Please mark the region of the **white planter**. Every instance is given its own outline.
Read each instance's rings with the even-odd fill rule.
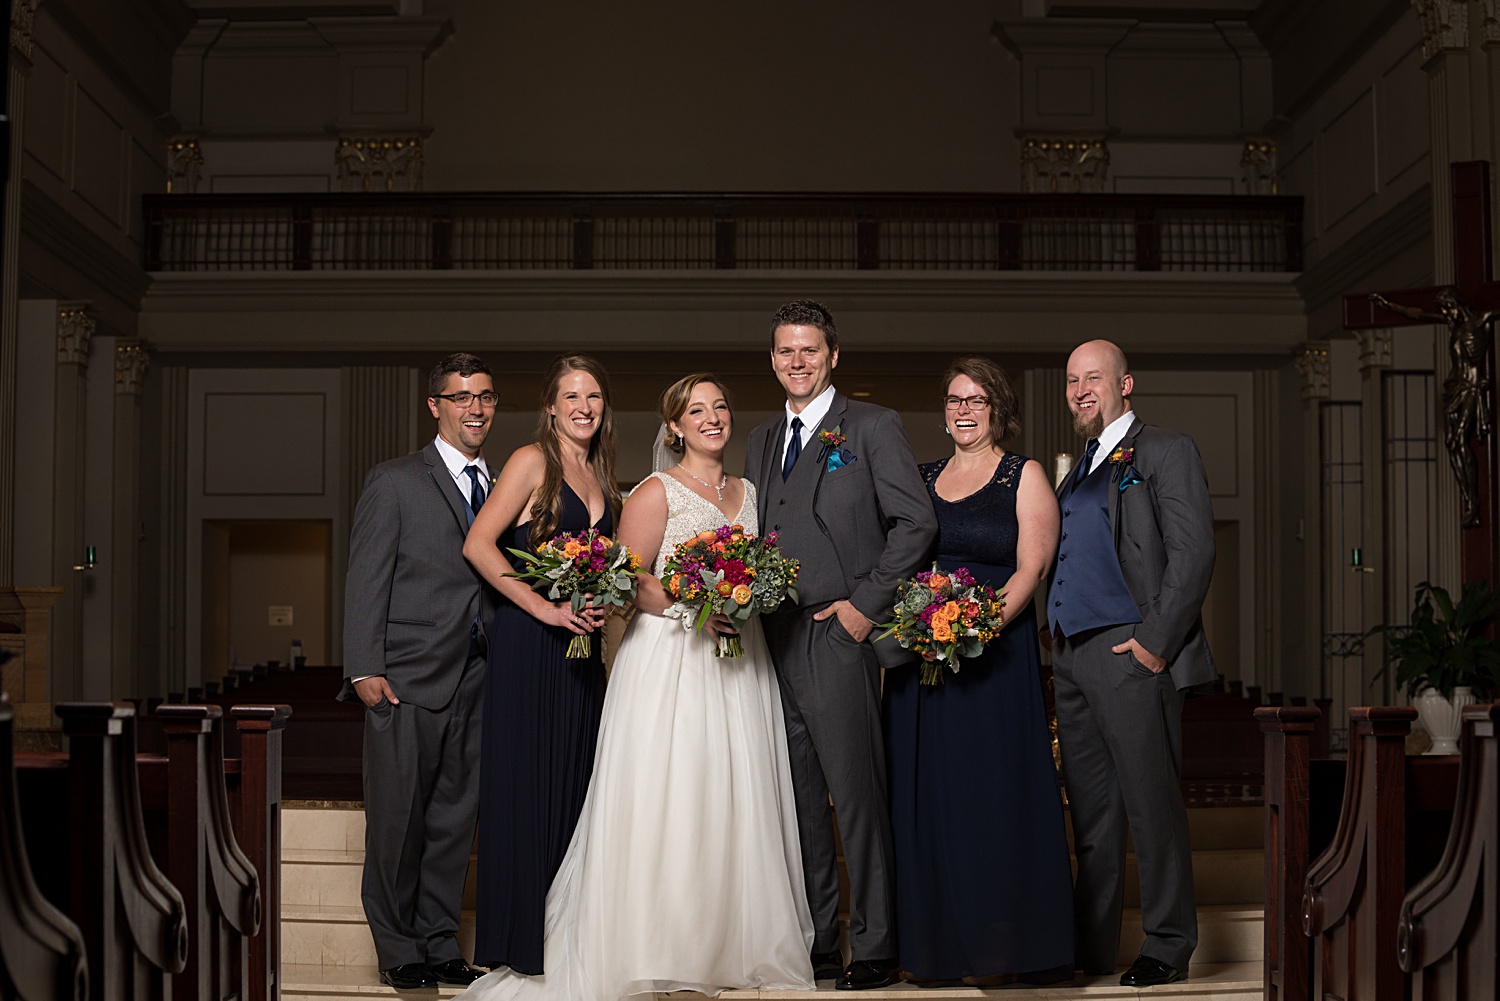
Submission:
[[[1436,689],[1428,687],[1412,700],[1413,706],[1417,709],[1420,723],[1432,738],[1432,746],[1425,754],[1432,755],[1456,754],[1459,750],[1458,740],[1461,728],[1461,708],[1475,702],[1471,689],[1465,686],[1455,686],[1451,700],[1443,697]]]

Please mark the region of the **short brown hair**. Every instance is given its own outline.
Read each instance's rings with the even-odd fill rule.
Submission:
[[[976,355],[958,357],[949,365],[942,378],[941,391],[946,396],[948,388],[956,377],[965,375],[979,385],[990,400],[990,429],[995,444],[1011,440],[1020,435],[1019,405],[1015,394],[1002,368],[990,358]]]
[[[799,299],[787,303],[780,307],[774,315],[770,326],[771,346],[775,350],[775,335],[777,330],[784,326],[808,326],[817,328],[822,332],[827,350],[831,353],[838,348],[838,336],[834,320],[830,312],[818,302],[810,299]]]
[[[463,378],[469,378],[476,374],[492,375],[491,369],[477,356],[464,352],[456,352],[446,357],[435,366],[429,377],[429,398],[434,398],[443,391],[451,374],[457,373]]]
[[[723,395],[726,403],[730,403],[729,392],[717,376],[707,372],[692,374],[679,379],[664,390],[659,400],[659,414],[666,425],[679,420],[686,413],[694,390],[700,385],[706,383],[715,385]],[[678,437],[668,427],[664,434],[663,445],[680,456],[685,453],[685,447]]]

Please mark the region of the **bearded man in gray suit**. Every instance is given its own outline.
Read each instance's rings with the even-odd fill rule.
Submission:
[[[1078,862],[1075,895],[1077,963],[1087,974],[1113,974],[1120,935],[1127,823],[1138,861],[1145,942],[1120,984],[1142,988],[1184,979],[1198,936],[1187,818],[1180,789],[1182,705],[1185,691],[1211,682],[1217,675],[1202,627],[1201,610],[1214,565],[1213,511],[1201,458],[1192,438],[1143,423],[1132,411],[1133,380],[1121,349],[1101,339],[1078,346],[1067,361],[1067,398],[1078,433],[1089,440],[1084,457],[1058,490],[1062,513],[1061,540],[1048,599],[1058,733]]]
[[[442,361],[430,375],[428,406],[438,421],[438,437],[417,453],[376,465],[369,473],[354,516],[346,590],[345,641],[346,680],[340,698],[366,705],[363,757],[366,837],[362,898],[377,952],[382,982],[397,989],[435,988],[440,983],[467,985],[483,974],[464,962],[457,941],[462,895],[477,819],[481,708],[487,649],[484,628],[495,612],[496,596],[462,554],[467,530],[493,482],[481,453],[498,400],[489,368],[474,355],[455,353]]]
[[[746,476],[757,487],[761,531],[780,533],[782,550],[800,561],[799,607],[779,610],[764,623],[782,694],[808,899],[815,931],[812,959],[816,977],[837,976],[839,989],[871,989],[891,984],[896,968],[891,835],[880,710],[881,670],[913,658],[892,640],[872,641],[874,625],[889,618],[897,585],[922,567],[936,535],[936,519],[900,419],[893,411],[846,398],[830,384],[840,354],[833,316],[815,301],[799,300],[781,307],[771,322],[773,370],[787,394],[786,413],[755,428],[748,441]],[[829,795],[837,815],[850,882],[850,963],[843,964],[837,915],[839,881]]]

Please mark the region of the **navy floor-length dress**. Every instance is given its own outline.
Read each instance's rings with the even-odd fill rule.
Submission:
[[[543,974],[545,898],[582,810],[591,775],[603,701],[602,632],[595,631],[588,659],[566,659],[565,651],[574,633],[543,624],[517,606],[503,599],[489,634],[489,672],[484,695],[476,885],[476,938],[474,963],[486,967],[505,966],[525,974]],[[578,533],[590,528],[587,505],[564,483],[561,532]],[[528,524],[521,524],[502,543],[529,552]],[[609,510],[594,527],[607,535],[614,530]]]
[[[1035,615],[1029,603],[1025,608],[1006,606],[1007,625],[980,657],[962,662],[958,674],[946,671],[942,686],[921,686],[916,665],[886,672],[884,705],[896,868],[899,963],[917,978],[950,979],[1061,970],[1071,975],[1074,948],[1071,874],[1061,798],[1044,708]],[[946,571],[966,566],[979,581],[999,588],[1015,571],[1018,534],[1016,498],[1025,456],[1005,454],[989,484],[962,500],[949,502],[936,495],[935,482],[948,460],[921,466],[939,522],[937,564]]]

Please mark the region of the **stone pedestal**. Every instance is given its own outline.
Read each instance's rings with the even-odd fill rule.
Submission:
[[[63,591],[61,587],[25,586],[2,586],[0,590],[0,621],[21,628],[20,633],[0,633],[0,648],[10,650],[16,656],[3,666],[3,687],[15,709],[16,730],[42,731],[54,729],[49,684],[49,640],[51,608]]]

